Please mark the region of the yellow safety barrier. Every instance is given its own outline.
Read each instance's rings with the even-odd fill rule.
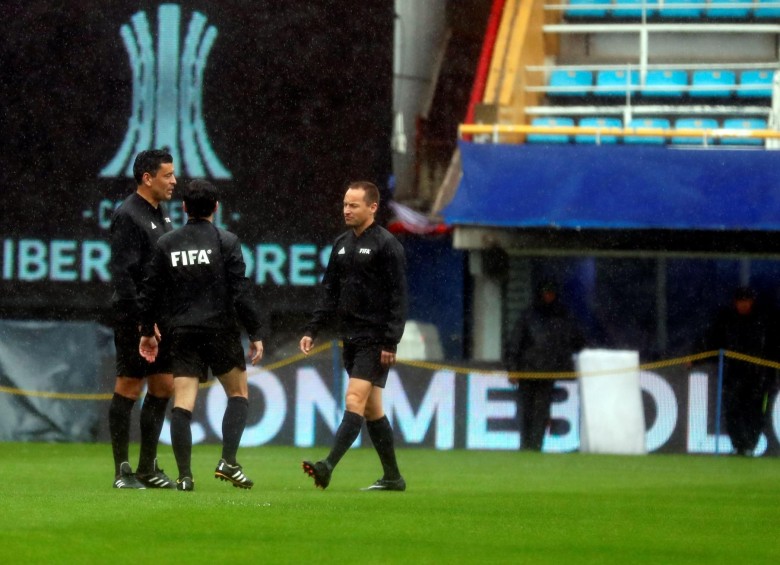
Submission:
[[[680,137],[709,139],[726,138],[753,139],[780,139],[780,131],[765,129],[737,129],[715,128],[698,129],[690,128],[671,129],[661,128],[644,128],[569,126],[537,126],[513,124],[460,124],[458,130],[461,137],[465,135],[492,135],[496,138],[500,135],[525,134],[547,134],[580,135],[659,137],[671,138]]]
[[[398,363],[432,370],[447,370],[465,374],[477,372],[484,374],[493,374],[503,376],[512,379],[572,379],[582,376],[587,376],[625,373],[632,368],[616,369],[587,373],[569,372],[520,372],[497,369],[481,369],[474,367],[458,367],[422,361],[411,361],[399,360]],[[638,365],[640,370],[649,370],[678,365],[683,365],[708,358],[717,356],[719,351],[710,351],[692,355]],[[757,359],[747,356],[740,356],[747,358],[742,360],[750,360]],[[761,360],[767,363],[774,363],[770,361]],[[779,368],[780,364],[776,364]]]
[[[477,372],[481,374],[502,376],[512,379],[553,379],[560,380],[591,376],[624,373],[632,368],[606,370],[588,373],[566,372],[518,372],[499,369],[482,369],[478,367],[466,367],[423,361],[398,359],[398,364],[435,371],[451,371],[457,374],[469,374]],[[66,400],[110,400],[114,393],[67,393],[24,390],[12,387],[0,386],[0,393],[22,396]],[[650,370],[679,365],[684,365],[718,356],[719,352],[715,350],[691,355],[641,364],[638,370]],[[309,355],[298,354],[262,367],[266,371],[272,371],[298,362],[331,349],[333,345],[326,343],[314,348]],[[724,357],[780,370],[780,363],[732,351],[724,351]],[[200,385],[200,389],[216,385],[216,379]],[[338,342],[340,348],[342,343]]]
[[[114,393],[67,393],[24,390],[12,387],[0,386],[0,393],[22,396],[66,400],[110,400]],[[299,361],[307,357],[307,356],[301,353],[262,367],[265,371],[272,371]],[[309,355],[315,355],[331,348],[331,344],[327,343],[313,348]],[[215,379],[208,382],[200,384],[199,388],[207,388],[216,384]]]

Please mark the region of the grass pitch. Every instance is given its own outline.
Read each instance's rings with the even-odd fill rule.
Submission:
[[[318,490],[300,468],[301,459],[320,459],[328,450],[269,447],[240,449],[239,459],[256,486],[248,492],[212,478],[220,452],[218,446],[195,446],[193,453],[196,492],[113,490],[110,446],[103,444],[0,444],[0,563],[299,563],[322,562],[345,563],[768,563],[780,560],[780,460],[665,455],[633,456],[564,455],[506,452],[399,450],[399,461],[410,489],[404,493],[359,491],[380,476],[378,460],[370,448],[352,449],[344,458],[326,492]],[[160,464],[173,477],[177,476],[170,447],[160,447]],[[132,446],[132,465],[137,461],[137,446]]]

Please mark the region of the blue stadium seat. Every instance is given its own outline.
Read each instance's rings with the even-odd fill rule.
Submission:
[[[689,94],[691,97],[706,98],[728,98],[732,95],[736,81],[736,75],[734,71],[726,70],[697,70],[693,72]]]
[[[586,96],[592,90],[593,80],[593,75],[591,71],[585,70],[572,70],[556,69],[551,72],[549,83],[549,87],[553,88],[547,94],[551,96],[570,97],[579,97]],[[563,90],[553,90],[558,88]]]
[[[759,118],[730,118],[723,121],[723,129],[738,129],[742,130],[767,129],[767,120]],[[739,145],[764,146],[764,140],[759,138],[749,138],[725,137],[719,142],[723,145]]]
[[[570,139],[570,135],[560,134],[528,134],[527,139],[527,143],[569,143]],[[537,117],[532,120],[531,125],[538,126],[574,126],[574,119],[566,117]]]
[[[647,128],[670,129],[670,123],[668,119],[662,118],[634,118],[629,123],[628,128]],[[623,141],[627,144],[643,144],[664,145],[666,142],[666,138],[662,136],[634,136],[626,135]]]
[[[780,19],[780,2],[777,0],[757,0],[756,4],[754,7],[753,14],[755,18],[760,19],[764,18],[769,19]],[[761,4],[769,4],[770,6],[765,7]]]
[[[675,129],[715,129],[719,127],[717,120],[710,118],[680,118],[676,120],[674,125]],[[675,144],[698,145],[703,145],[703,137],[671,137],[671,143]],[[714,144],[716,140],[708,137],[708,144]]]
[[[663,7],[659,8],[659,17],[669,19],[701,19],[704,8],[706,4],[706,0],[667,0],[663,3]],[[674,6],[681,5],[678,7]]]
[[[705,12],[705,17],[716,19],[745,19],[749,16],[750,10],[753,4],[753,0],[709,0],[709,5]],[[728,4],[728,7],[716,7],[720,4]],[[735,6],[739,4],[742,6]]]
[[[604,128],[611,127],[622,128],[622,119],[611,117],[587,117],[579,120],[579,126]],[[617,143],[617,136],[611,135],[598,135],[598,142],[596,135],[583,134],[575,136],[575,143],[592,144],[598,143],[603,144],[613,144]]]
[[[645,84],[641,92],[644,97],[673,97],[677,98],[682,97],[687,87],[687,72],[683,70],[675,70],[667,69],[665,70],[649,70],[646,75]]]
[[[770,98],[772,94],[773,70],[744,70],[740,75],[740,87],[737,91],[737,96],[741,98]]]
[[[565,10],[564,15],[567,19],[589,18],[605,18],[607,14],[607,8],[611,5],[611,0],[569,0],[568,3],[570,7]],[[588,7],[576,7],[579,5]]]
[[[624,70],[602,70],[597,73],[596,82],[596,88],[593,93],[597,96],[610,97],[618,96],[625,97],[629,87],[629,78],[631,87],[637,88],[639,84],[639,75],[638,71],[631,71],[630,74]],[[636,92],[632,88],[631,93]]]
[[[658,3],[657,0],[614,0],[612,14],[616,18],[620,18],[641,19],[642,15],[643,5],[646,12],[646,17],[650,18],[656,15]]]

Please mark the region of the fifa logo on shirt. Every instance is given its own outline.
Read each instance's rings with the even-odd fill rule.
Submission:
[[[121,26],[120,35],[127,51],[132,72],[132,111],[125,137],[114,157],[100,172],[101,177],[132,177],[133,155],[152,147],[167,148],[189,177],[206,177],[206,170],[213,179],[231,179],[231,173],[221,162],[213,150],[204,124],[202,104],[203,76],[208,56],[217,36],[217,29],[212,25],[206,26],[207,17],[196,11],[192,13],[183,42],[180,43],[181,9],[177,4],[163,4],[158,7],[156,50],[146,12],[136,12],[130,19],[130,23]]]
[[[208,255],[212,252],[209,248],[208,250],[197,250],[173,251],[170,253],[171,267],[187,266],[205,264],[211,264]]]
[[[359,254],[363,254],[370,255],[371,251],[370,249],[366,248],[360,248],[359,250]]]

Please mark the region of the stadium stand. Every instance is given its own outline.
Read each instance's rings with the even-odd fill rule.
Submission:
[[[688,80],[686,71],[678,69],[672,70],[667,69],[665,70],[649,70],[646,75],[645,83],[641,91],[642,96],[651,98],[664,97],[679,98],[683,96],[687,90],[687,84]]]
[[[674,129],[685,129],[710,130],[718,128],[718,122],[712,118],[690,117],[692,118],[678,118],[674,124]],[[671,138],[671,143],[675,144],[696,145],[711,145],[716,141],[703,134],[701,138],[697,137],[677,136]]]
[[[706,4],[706,0],[665,0],[659,7],[658,13],[661,18],[670,19],[679,19],[692,20],[701,18]]]
[[[749,17],[754,0],[709,0],[707,9],[705,11],[705,18],[736,20],[743,20]],[[718,6],[722,4],[727,6]]]
[[[538,133],[536,134],[529,134],[527,139],[528,143],[569,143],[571,139],[569,135],[548,133],[544,134]],[[532,120],[532,125],[537,126],[545,126],[549,127],[562,126],[574,126],[574,119],[566,117],[537,117]]]
[[[715,129],[705,145],[719,144],[739,122],[769,124],[769,129],[753,126],[761,131],[757,137],[736,134],[726,145],[760,148],[779,120],[770,119],[774,74],[780,67],[776,41],[780,40],[780,0],[776,0],[778,21],[754,18],[755,10],[776,8],[772,3],[761,6],[759,0],[605,0],[507,0],[508,16],[501,20],[496,46],[502,53],[500,61],[515,61],[490,70],[483,104],[492,107],[496,122],[521,126],[548,125],[565,117],[582,127],[624,124],[623,132],[595,136],[592,131],[577,133],[575,129],[562,138],[543,131],[492,132],[494,142],[569,143],[689,145],[703,143],[701,139],[674,135],[672,124],[685,124]],[[664,136],[632,135],[631,127],[651,127],[669,130]]]
[[[757,20],[768,19],[780,19],[780,4],[775,0],[757,0],[755,5],[753,8],[753,15]]]
[[[767,120],[760,118],[728,118],[723,121],[722,127],[725,129],[740,130],[759,130],[767,128]],[[764,145],[764,141],[758,138],[742,137],[725,137],[719,142],[723,145],[737,145],[760,146]]]
[[[554,69],[550,76],[548,93],[553,96],[568,97],[582,97],[587,95],[592,91],[593,81],[593,72],[586,70],[576,70]]]
[[[730,70],[712,69],[698,69],[693,72],[689,92],[689,96],[696,98],[716,98],[727,99],[732,96],[736,82],[736,73]]]
[[[565,16],[572,19],[587,18],[605,18],[612,0],[569,0],[569,7],[566,9]]]
[[[612,12],[613,17],[620,19],[641,19],[644,11],[645,18],[651,18],[657,15],[657,2],[652,2],[648,0],[614,0]]]
[[[628,125],[629,128],[650,128],[667,130],[670,129],[670,121],[665,118],[633,118]],[[666,138],[662,136],[648,136],[626,135],[623,141],[627,144],[641,144],[664,145],[666,142]]]
[[[736,95],[740,98],[771,98],[772,94],[772,89],[773,73],[767,70],[743,70],[740,75],[739,88]]]
[[[629,71],[623,70],[601,70],[597,72],[594,94],[600,97],[620,97],[624,98],[638,88],[639,84],[639,72],[634,70]]]
[[[582,127],[613,128],[622,128],[622,120],[618,118],[608,117],[600,117],[590,116],[579,120],[578,125]],[[614,144],[618,142],[618,137],[614,135],[604,135],[600,134],[589,135],[583,134],[575,136],[575,143],[582,144]]]

